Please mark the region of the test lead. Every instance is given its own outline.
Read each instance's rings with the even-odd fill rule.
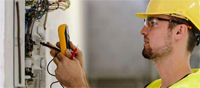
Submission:
[[[40,42],[40,44],[47,47],[55,50],[60,52],[61,50],[55,47],[49,45],[43,42]]]
[[[70,58],[72,61],[77,51],[78,47],[78,45],[73,52],[71,57]]]

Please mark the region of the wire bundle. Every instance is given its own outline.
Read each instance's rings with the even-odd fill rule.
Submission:
[[[30,23],[34,20],[40,20],[46,13],[51,12],[55,10],[60,9],[64,10],[68,9],[70,5],[70,1],[68,0],[60,0],[53,2],[54,1],[44,0],[29,0],[25,2],[26,8],[27,6],[25,17],[26,15],[26,25],[29,25],[25,27],[27,28],[31,25]]]
[[[68,0],[60,0],[53,2],[54,1],[44,0],[36,0],[38,1],[32,0],[34,1],[26,1],[26,6],[29,6],[30,8],[26,10],[26,17],[35,18],[35,20],[37,20],[41,19],[43,15],[49,12],[51,12],[55,10],[60,9],[64,10],[68,9],[70,5],[70,1]]]
[[[36,21],[38,21],[45,15],[44,29],[46,29],[45,24],[46,26],[47,13],[50,12],[54,11],[58,9],[60,9],[64,11],[64,10],[68,9],[70,5],[70,1],[68,0],[59,0],[55,1],[43,0],[26,0],[25,3],[26,8],[25,19],[25,28],[26,32],[25,39],[25,43],[26,49],[25,49],[27,53],[26,52],[26,57],[31,57],[31,53],[33,49],[33,45],[35,44],[33,40],[32,39],[32,33],[35,20]]]

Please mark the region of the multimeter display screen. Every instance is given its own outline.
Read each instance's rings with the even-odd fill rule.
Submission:
[[[65,33],[66,45],[67,49],[70,49],[69,41],[70,43],[69,30],[67,26],[64,28],[66,28]]]

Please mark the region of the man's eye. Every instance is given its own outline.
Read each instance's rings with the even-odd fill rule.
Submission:
[[[152,21],[151,23],[150,23],[152,27],[156,26],[157,24],[157,23]]]

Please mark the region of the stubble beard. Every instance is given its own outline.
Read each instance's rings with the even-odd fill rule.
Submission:
[[[150,60],[154,60],[154,61],[160,58],[166,57],[166,56],[170,55],[170,54],[172,51],[173,50],[171,38],[171,34],[170,34],[166,37],[165,42],[165,44],[161,46],[152,48],[148,43],[148,46],[145,46],[142,52],[142,54],[144,57],[145,58]]]

